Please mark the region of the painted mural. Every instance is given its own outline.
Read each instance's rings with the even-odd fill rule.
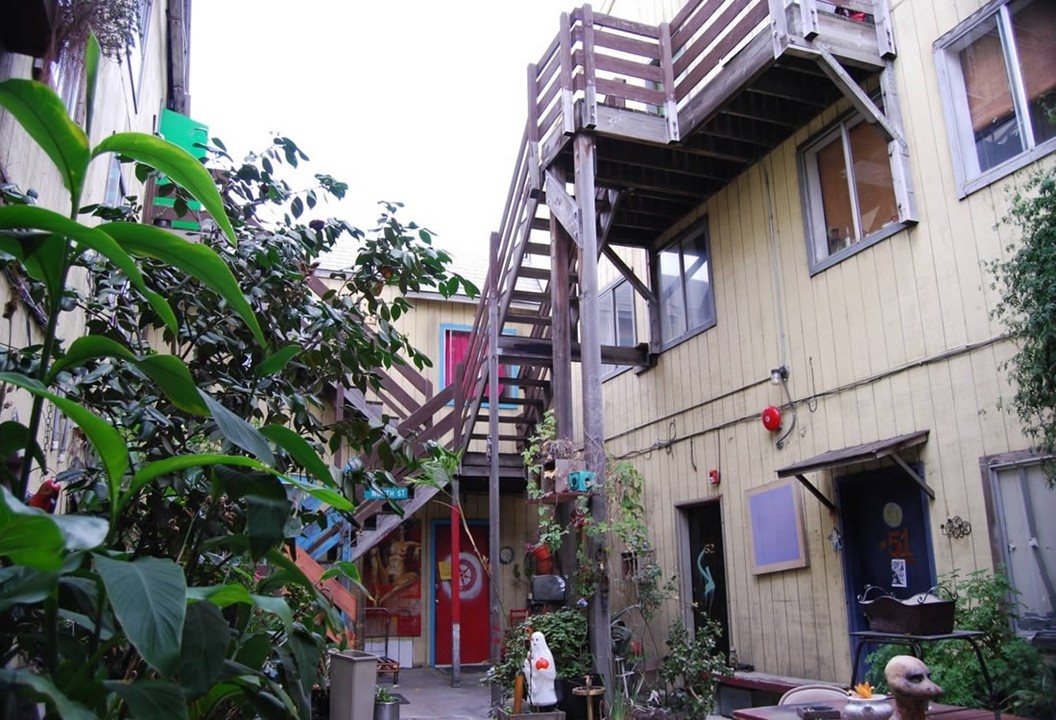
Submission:
[[[393,626],[395,636],[416,637],[421,635],[422,625],[422,591],[421,587],[422,549],[422,534],[421,521],[410,520],[401,524],[368,553],[365,569],[364,584],[371,596],[370,606],[386,608],[396,619]]]

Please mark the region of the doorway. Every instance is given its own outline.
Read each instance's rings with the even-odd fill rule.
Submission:
[[[683,526],[684,546],[689,551],[683,560],[683,588],[692,598],[692,629],[695,633],[709,619],[717,622],[721,630],[715,647],[727,658],[730,650],[728,598],[725,565],[721,504],[717,500],[679,508]]]
[[[489,619],[490,615],[490,600],[489,581],[482,563],[474,549],[464,525],[460,527],[460,557],[457,566],[452,564],[451,547],[451,521],[435,520],[432,524],[432,541],[433,553],[432,572],[434,601],[433,606],[433,665],[452,665],[452,602],[451,583],[453,574],[459,583],[460,597],[460,663],[465,664],[487,663],[490,657]],[[489,527],[485,521],[468,521],[473,540],[483,552],[488,546]]]
[[[936,583],[935,565],[928,517],[928,498],[920,486],[900,468],[891,468],[848,476],[837,480],[840,522],[843,534],[843,565],[850,632],[868,630],[867,620],[858,603],[858,598],[868,585],[876,586],[901,600],[933,588]],[[914,471],[921,475],[923,468],[914,466]]]

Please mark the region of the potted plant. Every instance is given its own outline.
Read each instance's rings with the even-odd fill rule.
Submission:
[[[400,716],[400,701],[388,690],[384,686],[376,686],[373,720],[399,720]]]

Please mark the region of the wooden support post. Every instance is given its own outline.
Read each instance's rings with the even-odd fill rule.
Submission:
[[[584,5],[582,9],[583,33],[583,67],[584,79],[583,126],[587,129],[596,128],[598,112],[596,85],[596,65],[594,53],[594,43],[595,29],[593,21],[593,14],[590,5]],[[593,194],[589,197],[581,199],[582,203],[593,203]],[[577,190],[577,197],[580,197]]]
[[[789,42],[789,38],[784,0],[768,0],[769,4],[769,16],[772,40],[774,58],[780,58]]]
[[[498,271],[500,237],[497,232],[490,235],[490,263],[492,270],[486,290],[488,339],[489,427],[487,446],[489,465],[488,496],[489,520],[489,540],[487,569],[489,574],[490,616],[489,630],[490,648],[489,658],[493,667],[500,662],[502,640],[503,636],[501,602],[498,586],[494,574],[501,547],[501,499],[500,495],[499,386],[498,355],[499,315]],[[491,693],[492,704],[497,706],[502,701],[502,688],[497,684],[492,684]]]
[[[668,143],[675,143],[680,141],[680,135],[673,69],[673,60],[672,43],[669,22],[660,24],[659,44],[660,65],[663,79],[664,105],[663,109],[666,122]]]
[[[799,0],[801,16],[802,32],[804,38],[808,40],[813,40],[819,33],[818,11],[817,0]]]
[[[452,678],[451,687],[456,688],[461,687],[461,638],[460,617],[461,609],[459,564],[460,554],[460,537],[461,521],[459,507],[460,491],[457,473],[452,479],[451,485],[453,501],[451,507],[451,561],[450,565],[452,654]]]
[[[561,25],[559,35],[559,49],[561,106],[562,130],[565,135],[572,136],[575,131],[574,104],[574,92],[572,80],[572,29],[568,12],[562,13],[560,19]]]
[[[595,146],[593,137],[580,134],[574,139],[575,193],[580,209],[580,236],[581,246],[579,266],[582,394],[586,470],[594,473],[594,489],[591,501],[591,514],[596,522],[603,523],[607,520],[607,496],[605,480],[605,463],[603,407],[601,380],[601,363],[598,282],[598,247],[595,199]],[[610,629],[609,594],[608,586],[610,569],[603,542],[600,538],[591,538],[588,548],[589,556],[600,561],[602,569],[598,590],[590,602],[591,649],[606,692],[606,700],[611,703],[614,689]]]

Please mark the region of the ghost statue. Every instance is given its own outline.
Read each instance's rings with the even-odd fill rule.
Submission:
[[[546,642],[543,632],[536,631],[531,634],[529,652],[524,662],[523,669],[527,684],[527,699],[529,704],[535,707],[545,707],[557,705],[555,685],[557,674],[554,658]]]

